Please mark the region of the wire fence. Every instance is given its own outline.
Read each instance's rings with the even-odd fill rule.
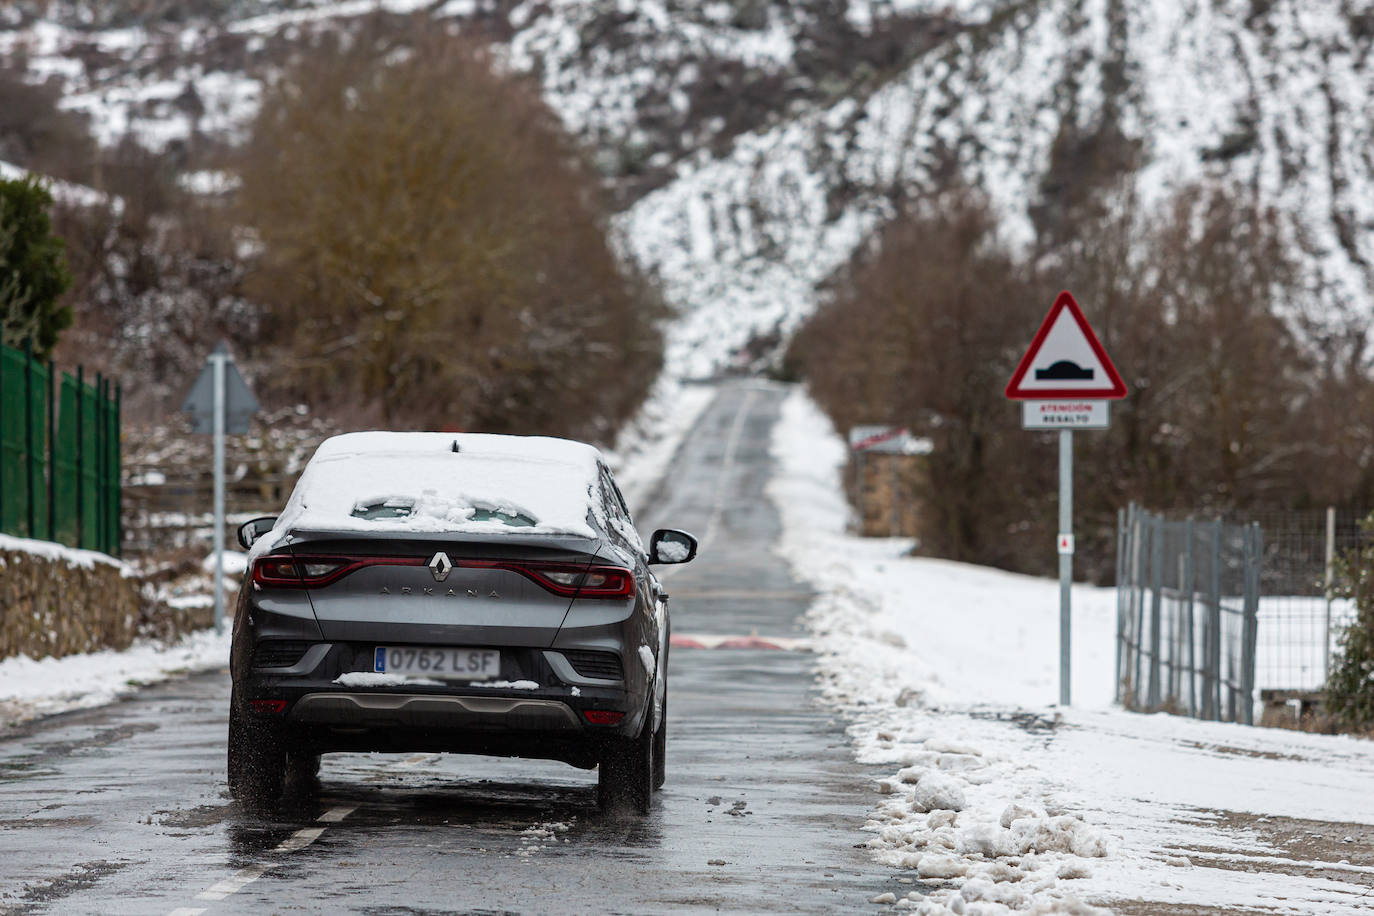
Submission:
[[[1252,513],[1265,532],[1257,649],[1257,688],[1263,691],[1312,692],[1323,690],[1340,636],[1355,617],[1354,604],[1340,595],[1339,560],[1363,544],[1359,523],[1366,513],[1332,508],[1323,510]]]
[[[120,553],[120,394],[110,381],[98,375],[91,385],[80,368],[75,378],[33,358],[30,352],[0,345],[0,532],[98,550],[115,556]]]
[[[1164,710],[1211,720],[1253,723],[1256,649],[1264,536],[1258,524],[1233,525],[1220,521],[1172,521],[1132,505],[1118,514],[1118,549],[1117,700],[1128,708],[1150,711]]]

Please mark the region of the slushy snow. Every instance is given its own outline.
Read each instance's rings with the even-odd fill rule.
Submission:
[[[1117,900],[1192,907],[1317,914],[1367,912],[1369,866],[1299,860],[1280,847],[1310,821],[1327,822],[1338,839],[1346,823],[1374,825],[1374,743],[1351,738],[1129,713],[1113,706],[1115,590],[1076,585],[1073,591],[1073,707],[1056,707],[1058,583],[964,564],[910,556],[911,540],[858,538],[845,533],[849,515],[839,477],[847,449],[818,408],[799,390],[785,401],[772,446],[779,470],[768,489],[784,523],[780,551],[796,575],[819,593],[808,614],[822,698],[845,714],[857,759],[891,773],[877,782],[867,829],[877,861],[939,884],[930,894],[896,906],[926,914],[1038,912],[1090,913]]]

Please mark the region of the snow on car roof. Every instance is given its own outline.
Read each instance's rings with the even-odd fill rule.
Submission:
[[[590,513],[600,518],[600,498],[595,498],[601,455],[597,449],[583,443],[556,438],[464,433],[364,432],[334,436],[321,444],[305,468],[274,530],[278,531],[365,532],[568,534],[596,538],[597,534],[587,519]]]

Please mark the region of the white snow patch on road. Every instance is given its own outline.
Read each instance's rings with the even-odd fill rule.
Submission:
[[[35,660],[26,656],[16,656],[0,661],[0,726],[10,725],[38,716],[103,705],[144,685],[162,681],[183,674],[227,665],[230,639],[228,632],[220,636],[208,630],[191,634],[171,646],[147,642],[138,643],[124,651],[111,650]]]
[[[933,894],[897,905],[923,913],[1092,912],[1089,904],[1125,900],[1314,914],[1357,912],[1369,898],[1348,863],[1325,863],[1287,875],[1270,866],[1285,857],[1256,828],[1268,818],[1292,818],[1374,825],[1374,800],[1362,789],[1374,780],[1374,742],[1132,713],[1113,707],[1115,597],[1113,590],[1074,586],[1074,707],[1057,709],[1057,583],[973,566],[908,556],[910,540],[857,538],[846,533],[849,512],[839,480],[846,447],[814,404],[800,390],[786,401],[772,444],[781,471],[768,487],[785,526],[780,550],[797,575],[820,593],[808,614],[824,699],[846,712],[857,759],[893,773],[877,783],[870,842],[878,861],[942,884]],[[1228,816],[1250,821],[1228,828]]]

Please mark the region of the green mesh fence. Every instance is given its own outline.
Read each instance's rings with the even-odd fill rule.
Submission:
[[[63,372],[59,380],[51,365],[45,365],[13,348],[0,346],[0,533],[48,540],[116,555],[120,553],[120,423],[118,399],[107,380],[98,377],[90,382]]]

